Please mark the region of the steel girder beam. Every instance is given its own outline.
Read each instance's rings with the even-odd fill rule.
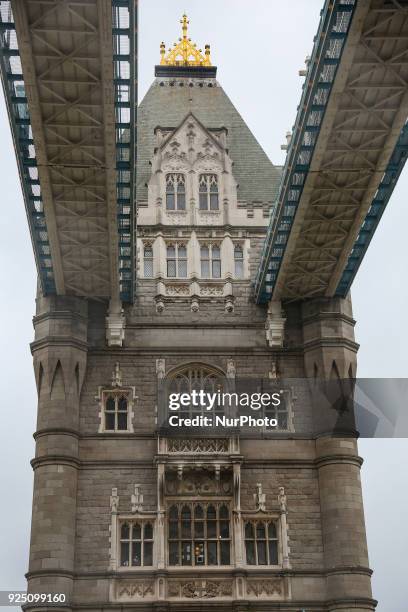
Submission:
[[[133,266],[131,230],[133,224],[132,195],[133,189],[136,93],[135,2],[127,0],[12,0],[8,8],[10,31],[15,28],[12,49],[2,32],[2,75],[7,90],[9,111],[33,240],[44,293],[74,294],[98,298],[110,298],[118,304],[120,298],[131,302],[133,295]],[[10,60],[14,52],[18,57],[18,70],[13,71]],[[37,226],[41,217],[43,245],[39,244]],[[40,250],[45,248],[48,278],[42,271],[44,256]],[[22,118],[28,126],[23,134],[18,124]],[[20,83],[20,92],[10,85],[10,81]],[[27,163],[22,146],[31,152]],[[22,117],[20,100],[22,96],[25,107]],[[3,25],[6,15],[1,14]]]
[[[406,159],[407,149],[406,119],[408,115],[408,12],[406,4],[376,0],[351,1],[346,4],[341,2],[326,3],[307,76],[293,136],[287,158],[277,204],[277,213],[271,224],[265,246],[256,285],[257,300],[261,302],[270,299],[299,299],[315,296],[345,295],[348,290]]]

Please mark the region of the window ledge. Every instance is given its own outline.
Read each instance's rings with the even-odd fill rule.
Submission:
[[[134,433],[133,429],[121,430],[110,430],[100,429],[102,430],[98,431],[99,434],[114,435],[123,435],[130,434]]]

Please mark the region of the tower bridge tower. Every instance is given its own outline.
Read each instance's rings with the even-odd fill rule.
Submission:
[[[355,376],[357,347],[350,298],[324,297],[256,304],[253,287],[270,218],[275,214],[275,205],[282,169],[273,165],[218,82],[208,46],[203,53],[188,37],[188,19],[182,16],[182,39],[167,52],[163,42],[154,80],[138,110],[137,229],[133,236],[138,281],[134,302],[124,304],[114,325],[105,300],[69,295],[38,295],[33,352],[38,394],[34,495],[28,584],[31,592],[66,592],[69,610],[187,611],[214,609],[239,612],[262,611],[365,612],[376,609],[371,593],[360,479],[360,460],[355,439],[310,435],[314,407],[308,388],[296,389],[288,380]],[[219,389],[243,379],[278,380],[286,397],[283,406],[272,414],[278,419],[278,433],[265,430],[257,440],[244,432],[198,430],[182,437],[160,429],[160,395],[163,390]]]

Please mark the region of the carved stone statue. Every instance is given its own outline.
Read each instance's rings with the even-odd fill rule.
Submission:
[[[161,380],[165,377],[165,359],[159,358],[161,359],[156,359],[156,369],[157,377],[160,381]]]
[[[236,369],[234,361],[230,358],[227,362],[227,369],[226,374],[227,378],[234,379],[235,379],[236,375]]]
[[[262,484],[257,482],[256,487],[256,492],[253,496],[255,501],[256,511],[260,511],[265,512],[266,510],[266,496],[267,495],[262,492]]]
[[[139,485],[134,485],[134,492],[131,496],[131,507],[132,513],[141,512],[143,509],[143,495],[141,492],[141,486]]]
[[[112,489],[112,493],[110,497],[110,503],[111,513],[117,513],[118,511],[119,501],[119,497],[117,494],[117,488],[115,487],[113,488]]]
[[[115,387],[122,387],[122,373],[120,369],[120,365],[119,362],[116,362],[114,371],[112,373],[112,385]]]
[[[271,367],[271,369],[269,373],[269,378],[272,379],[276,380],[278,377],[278,373],[277,364],[275,360],[272,360]]]
[[[287,508],[287,499],[285,493],[284,487],[279,487],[279,489],[278,500],[281,512],[286,512]]]

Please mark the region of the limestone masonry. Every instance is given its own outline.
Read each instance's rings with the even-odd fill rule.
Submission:
[[[360,478],[360,460],[355,437],[310,436],[314,404],[309,385],[296,389],[287,379],[355,377],[357,347],[350,298],[323,298],[255,305],[253,283],[280,180],[280,169],[271,163],[208,67],[207,72],[178,75],[162,67],[138,110],[137,209],[137,282],[135,303],[125,305],[116,328],[108,319],[107,303],[85,298],[38,295],[33,352],[38,395],[34,492],[28,585],[31,592],[66,593],[68,610],[203,611],[367,612],[376,608],[371,592]],[[234,388],[236,379],[271,379],[281,386],[284,402],[254,416],[277,418],[278,431],[264,430],[258,438],[237,431],[196,429],[184,437],[159,428],[159,415],[166,392],[188,392],[201,387],[210,392]],[[188,407],[179,416],[195,416]]]

